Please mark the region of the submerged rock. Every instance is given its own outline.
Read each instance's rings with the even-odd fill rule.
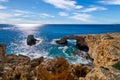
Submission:
[[[27,45],[30,45],[31,46],[36,44],[37,39],[35,39],[33,35],[28,35],[27,40]]]

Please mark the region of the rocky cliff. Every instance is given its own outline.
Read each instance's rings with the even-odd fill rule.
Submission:
[[[83,37],[87,43],[87,45],[89,48],[88,55],[93,59],[93,63],[94,67],[91,68],[89,65],[77,64],[73,64],[69,63],[66,59],[60,57],[52,59],[47,59],[47,60],[42,57],[35,59],[31,60],[29,57],[21,55],[12,55],[14,54],[8,55],[6,56],[5,61],[6,61],[4,65],[4,80],[120,80],[120,33],[112,33],[108,34],[88,35],[83,35],[79,37]]]

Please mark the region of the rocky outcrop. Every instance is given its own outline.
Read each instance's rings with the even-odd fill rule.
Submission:
[[[48,60],[44,62],[43,62],[38,66],[34,69],[35,75],[37,78],[38,80],[42,79],[40,80],[75,80],[73,75],[71,73],[70,64],[67,62],[68,61],[63,58],[56,58],[54,59]],[[69,79],[70,78],[72,79]]]
[[[27,40],[27,45],[30,45],[31,46],[36,44],[37,39],[35,39],[33,35],[28,35]]]
[[[106,34],[92,35],[88,35],[86,36],[86,40],[88,44],[89,48],[89,52],[88,52],[91,58],[92,57],[94,59],[94,63],[93,61],[95,67],[98,67],[103,66],[108,67],[119,61],[120,61],[120,34],[118,33],[112,33],[110,34]]]
[[[120,80],[120,71],[113,68],[97,67],[95,68],[90,72],[89,72],[85,78],[87,80]]]
[[[91,65],[76,64],[72,64],[70,63],[65,59],[61,57],[56,58],[52,59],[45,59],[42,57],[35,59],[31,60],[29,57],[22,55],[13,55],[13,54],[5,56],[6,60],[4,70],[4,75],[6,79],[3,80],[120,80],[120,33],[112,33],[110,34],[106,34],[92,35],[88,35],[78,36],[77,39],[83,37],[89,48],[88,54],[93,60],[93,64],[92,68]],[[86,57],[87,59],[88,55],[87,55],[83,57]],[[83,55],[78,53],[79,56]],[[80,41],[82,41],[81,39]]]
[[[91,58],[92,57],[94,59],[93,64],[94,64],[94,68],[86,75],[85,79],[88,80],[119,80],[120,78],[120,71],[119,69],[120,65],[119,60],[120,62],[120,33],[110,33],[112,34],[107,34],[91,35],[87,35],[85,36],[89,47],[89,52],[88,52]]]
[[[87,75],[83,77],[79,77],[79,80],[118,80],[120,79],[119,75],[120,77],[120,67],[119,69],[120,65],[120,33],[112,33],[108,34],[96,34],[88,35],[76,36],[79,37],[80,40],[82,36],[85,40],[85,43],[86,41],[88,48],[89,46],[89,50],[88,52],[89,56],[93,59],[93,63],[94,67]],[[81,40],[77,42],[83,41]],[[82,72],[81,70],[80,72]]]
[[[71,36],[66,36],[60,39],[61,40],[56,40],[57,45],[58,44],[62,44],[67,45],[68,41],[66,40],[71,39],[75,39],[76,41],[76,47],[80,50],[86,51],[86,53],[89,49],[86,41],[85,42],[85,38],[82,36],[70,35]]]
[[[30,60],[27,56],[19,55],[18,56],[16,55],[11,54],[11,55],[6,56],[7,61],[6,61],[4,69],[4,72],[5,80],[78,80],[80,77],[83,78],[87,75],[87,73],[91,71],[91,68],[89,66],[80,64],[79,65],[71,64],[65,59],[61,57],[56,58],[52,59],[49,59],[44,61],[44,59],[45,58],[41,57],[37,59]]]
[[[35,80],[31,78],[34,77],[31,75],[33,74],[31,74],[33,69],[40,64],[41,64],[44,59],[42,58],[44,57],[41,57],[37,59],[30,60],[30,58],[26,56],[22,55],[18,55],[10,54],[11,55],[7,55],[6,58],[6,62],[4,68],[4,72],[5,80]]]

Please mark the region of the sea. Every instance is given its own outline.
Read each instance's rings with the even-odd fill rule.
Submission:
[[[88,60],[87,60],[81,56],[76,53],[78,53],[78,49],[75,47],[76,41],[77,40],[71,39],[68,40],[68,45],[59,45],[55,43],[55,41],[65,36],[72,35],[81,35],[92,34],[96,34],[111,33],[120,32],[120,25],[118,24],[0,24],[0,44],[5,44],[7,45],[6,50],[6,54],[14,54],[18,55],[20,54],[28,56],[32,59],[41,57],[42,55],[45,59],[49,59],[57,57],[63,57],[69,61],[71,63],[76,64],[83,63],[81,64],[86,64],[90,61]],[[33,34],[36,39],[40,40],[36,45],[30,46],[26,44],[27,36],[31,34]],[[86,54],[88,53],[84,52],[82,52]]]

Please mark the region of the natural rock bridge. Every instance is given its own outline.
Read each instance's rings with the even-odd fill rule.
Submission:
[[[76,47],[81,50],[88,52],[89,48],[87,43],[85,39],[86,38],[82,36],[70,35],[71,36],[66,36],[62,38],[61,39],[56,41],[57,44],[61,44],[66,45],[68,44],[68,39],[75,39],[76,41]]]

